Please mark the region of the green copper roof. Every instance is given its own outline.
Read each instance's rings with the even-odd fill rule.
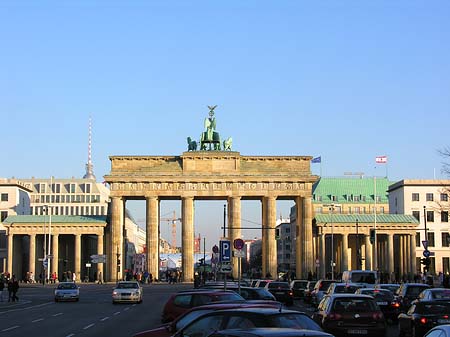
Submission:
[[[388,203],[387,190],[392,183],[386,178],[377,177],[376,179],[372,178],[320,178],[313,186],[313,202],[318,203],[374,203],[374,181],[376,180],[376,193],[379,198],[376,202],[384,203]],[[332,200],[334,195],[336,199]]]
[[[58,215],[53,215],[50,220],[54,223],[106,223],[106,216],[80,216]],[[45,215],[13,215],[8,217],[2,222],[5,223],[49,223],[49,216]]]
[[[373,214],[316,214],[315,217],[317,223],[356,223],[357,220],[360,223],[375,223],[375,218]],[[396,214],[377,214],[376,219],[377,223],[404,223],[419,224],[418,220],[414,216],[410,215]]]

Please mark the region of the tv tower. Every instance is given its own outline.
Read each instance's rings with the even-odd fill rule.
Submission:
[[[91,179],[96,180],[96,178],[93,172],[92,155],[92,120],[90,116],[89,119],[89,125],[88,144],[88,161],[86,165],[86,174],[82,177],[85,179]]]

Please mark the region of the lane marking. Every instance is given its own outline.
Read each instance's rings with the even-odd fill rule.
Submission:
[[[88,324],[90,325],[84,327],[83,330],[86,330],[90,328],[95,325],[93,322],[92,324]]]
[[[127,307],[123,310],[126,311],[127,311],[131,308]]]
[[[105,317],[99,321],[103,321],[102,322],[107,320],[110,318],[108,317]]]
[[[120,310],[119,312],[115,312],[114,315],[119,315],[120,314]]]
[[[55,303],[53,302],[48,302],[46,303],[45,303],[37,305],[24,308],[13,309],[9,310],[2,311],[1,310],[0,315],[3,314],[11,312],[21,311],[28,310],[35,308],[37,308],[48,305],[53,304]],[[22,303],[23,305],[23,302]]]
[[[60,313],[53,314],[53,315],[51,316],[56,317],[64,314],[60,312]]]
[[[40,319],[33,320],[32,323],[36,323],[37,322],[45,320],[42,318],[38,318]]]
[[[66,337],[71,337],[76,335],[72,333],[72,334],[67,335]]]
[[[3,332],[9,331],[20,327],[18,326],[14,326],[1,330]]]

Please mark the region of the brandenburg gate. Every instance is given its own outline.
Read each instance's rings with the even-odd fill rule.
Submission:
[[[241,200],[260,200],[262,204],[262,275],[270,274],[274,278],[277,274],[277,257],[275,233],[276,221],[276,200],[294,200],[296,207],[296,269],[297,277],[306,277],[309,270],[314,270],[312,219],[312,186],[318,177],[311,174],[310,167],[311,156],[242,156],[239,152],[231,151],[231,138],[224,141],[222,150],[219,136],[215,129],[214,107],[210,107],[209,118],[205,119],[205,131],[201,134],[199,151],[196,142],[188,138],[188,150],[179,156],[111,156],[111,173],[104,177],[111,187],[111,214],[110,233],[106,237],[107,255],[123,260],[123,229],[125,200],[146,200],[146,263],[148,272],[158,277],[159,269],[159,204],[161,200],[182,200],[182,281],[192,281],[194,277],[194,200],[226,200],[228,209],[228,239],[232,241],[241,236]],[[113,281],[120,279],[121,273],[115,258],[109,258],[106,268],[106,277]],[[233,271],[234,275],[238,264],[234,263]]]

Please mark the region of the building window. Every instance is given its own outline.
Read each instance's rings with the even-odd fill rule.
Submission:
[[[76,189],[76,185],[74,184],[70,184],[70,189],[69,193],[75,193]]]
[[[332,202],[333,201],[337,201],[337,196],[333,195],[331,197]]]
[[[430,247],[434,247],[435,245],[435,239],[434,232],[430,232],[426,233],[428,234],[428,246]]]
[[[1,201],[3,202],[7,202],[8,200],[8,194],[6,193],[1,193]]]
[[[443,232],[441,233],[442,243],[442,247],[446,247],[450,246],[450,234],[447,232]]]
[[[354,210],[355,215],[356,214],[360,214],[360,207],[355,207]]]
[[[364,203],[366,200],[366,196],[361,196],[361,199]]]
[[[380,209],[380,213],[383,214],[385,213],[384,206],[381,206]]]
[[[43,183],[42,183],[37,186],[39,186],[38,191],[40,193],[45,193],[46,191],[46,185]]]
[[[412,211],[412,215],[420,222],[420,211]]]
[[[441,222],[448,222],[448,211],[442,211],[441,214]]]
[[[352,214],[352,207],[348,207],[348,214]]]
[[[61,185],[58,183],[56,183],[52,185],[52,191],[55,193],[60,193],[61,191]]]
[[[91,184],[85,184],[85,193],[91,193]]]
[[[419,193],[412,193],[412,201],[419,201]]]
[[[381,202],[381,196],[376,196],[376,202]]]
[[[443,274],[446,275],[450,272],[450,258],[448,257],[444,257],[442,258]]]
[[[416,247],[420,247],[421,246],[420,233],[421,232],[416,232]],[[420,266],[420,263],[419,264]]]
[[[321,195],[317,196],[317,200],[316,198],[317,201],[322,201],[322,196]]]
[[[440,201],[448,201],[448,194],[444,193],[441,193],[440,196]]]
[[[355,202],[359,202],[360,200],[360,196],[353,196],[353,201]]]
[[[432,201],[434,200],[433,193],[426,193],[426,201]]]
[[[427,213],[427,221],[430,222],[434,222],[434,211],[429,211],[425,212]]]
[[[322,207],[316,207],[315,210],[316,215],[317,214],[321,214],[323,212]]]
[[[8,211],[1,211],[0,214],[0,222],[3,222],[8,216]]]

